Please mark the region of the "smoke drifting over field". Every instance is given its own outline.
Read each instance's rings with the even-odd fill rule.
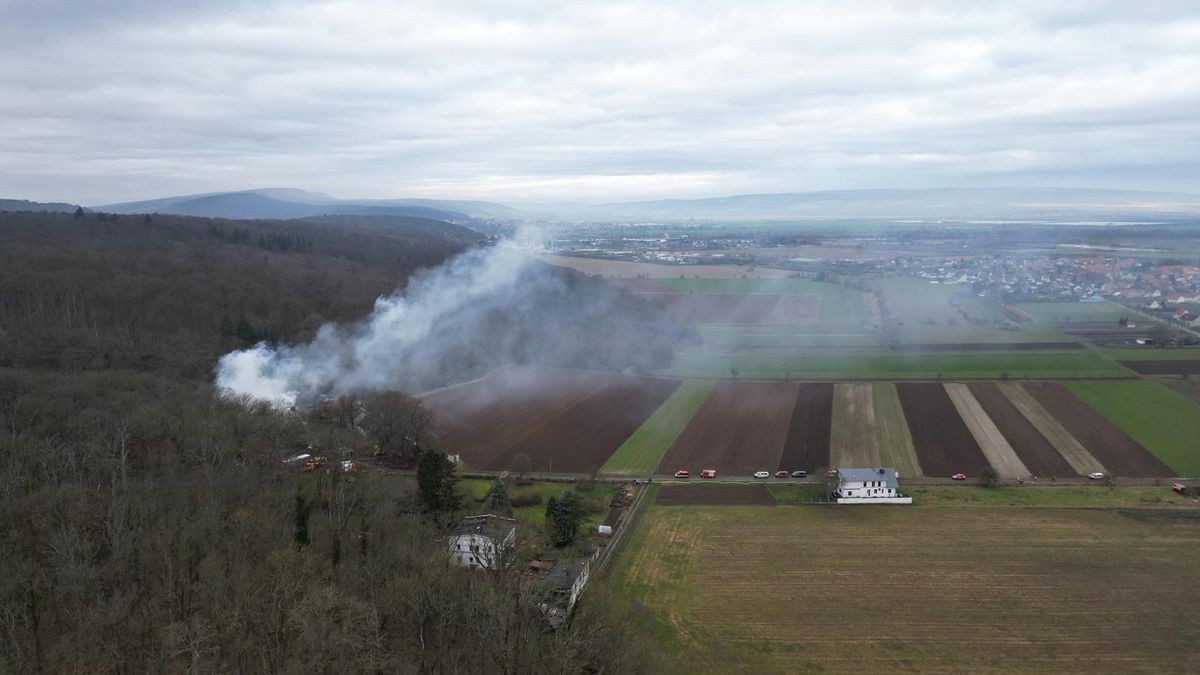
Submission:
[[[387,390],[420,391],[476,377],[500,364],[532,364],[613,370],[658,368],[670,362],[673,345],[687,334],[685,329],[657,306],[600,280],[542,263],[519,248],[503,242],[493,247],[471,250],[413,278],[405,293],[378,299],[371,314],[363,322],[347,325],[326,324],[308,344],[275,347],[265,343],[223,356],[217,368],[217,386],[236,393],[285,403],[315,395]]]

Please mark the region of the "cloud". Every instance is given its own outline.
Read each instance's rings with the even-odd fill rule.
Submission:
[[[13,196],[93,203],[213,190],[285,184],[350,197],[425,196],[514,200],[605,200],[850,187],[1021,184],[1081,185],[1194,190],[1200,130],[1200,7],[1194,2],[938,2],[854,3],[816,2],[503,3],[342,1],[257,3],[225,1],[188,8],[149,0],[0,2],[0,185]]]

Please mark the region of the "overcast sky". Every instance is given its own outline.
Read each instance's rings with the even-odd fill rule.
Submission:
[[[202,2],[204,9],[184,9],[164,0],[0,0],[0,196],[94,204],[188,193],[273,186],[305,188],[343,197],[463,197],[506,201],[617,200],[862,187],[1009,186],[1087,186],[1200,192],[1200,1],[975,2],[693,2],[619,3],[505,2]]]

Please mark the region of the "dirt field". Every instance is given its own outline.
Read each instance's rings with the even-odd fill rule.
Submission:
[[[833,507],[651,506],[634,530],[613,573],[614,585],[646,607],[666,648],[678,656],[679,672],[746,673],[823,672],[914,672],[1193,673],[1200,630],[1195,611],[1200,604],[1200,521],[1195,510],[970,507],[837,508]]]
[[[1056,476],[1070,476],[1078,473],[1071,465],[1003,393],[996,383],[971,383],[969,387],[976,400],[991,419],[1032,475],[1041,477]]]
[[[532,471],[579,473],[590,473],[604,463],[615,451],[679,386],[680,380],[628,377],[611,383],[536,429],[489,462],[484,468],[495,470],[523,467],[524,463],[520,456],[528,457]]]
[[[1142,375],[1200,375],[1200,360],[1169,360],[1163,361],[1154,360],[1150,361],[1119,361],[1122,365]]]
[[[606,375],[581,371],[523,368],[502,368],[481,379],[432,392],[421,398],[432,413],[435,433],[446,452],[461,455],[469,468],[484,468],[508,448],[520,442],[537,427],[550,421],[606,385]]]
[[[713,468],[724,474],[746,475],[778,466],[788,434],[790,420],[797,395],[798,383],[723,382],[717,386],[667,452],[657,472],[667,474],[686,468],[696,474],[703,469]]]
[[[776,502],[764,484],[733,484],[729,485],[694,483],[692,484],[672,484],[660,486],[655,503],[666,505],[760,505],[773,506]]]
[[[433,392],[423,398],[433,415],[435,432],[447,452],[461,455],[468,468],[509,469],[528,459],[528,468],[535,471],[586,472],[599,465],[680,385],[678,380],[548,369],[512,368],[499,370],[481,380]]]
[[[874,383],[873,388],[873,399],[881,465],[894,467],[900,477],[922,476],[922,473],[907,423],[893,383]]]
[[[1035,351],[1084,349],[1083,345],[1076,342],[1016,342],[1012,343],[934,343],[912,344],[890,344],[891,350],[905,352],[934,352],[945,351],[949,352],[968,351]]]
[[[644,278],[614,278],[609,281],[615,285],[620,286],[636,293],[661,293],[672,292],[671,287],[660,280]]]
[[[829,383],[805,383],[799,385],[784,447],[777,468],[790,471],[800,469],[815,472],[822,471],[830,465],[831,414],[834,385]]]
[[[834,388],[830,453],[831,466],[841,468],[881,466],[880,450],[878,442],[873,397],[873,385],[869,383],[840,383]]]
[[[924,476],[947,477],[960,472],[970,477],[978,477],[983,468],[990,465],[972,434],[957,412],[943,385],[935,383],[898,383],[896,386]]]
[[[690,323],[717,324],[755,324],[766,323],[768,317],[779,303],[781,296],[768,294],[717,294],[668,292],[670,293],[638,293],[642,297],[661,302],[666,309],[682,321]]]
[[[997,383],[996,386],[1017,409],[1045,438],[1072,468],[1075,474],[1084,476],[1094,472],[1108,473],[1104,466],[1049,411],[1018,382]]]
[[[1119,476],[1154,477],[1169,477],[1175,475],[1173,471],[1095,410],[1082,401],[1060,384],[1052,382],[1026,382],[1021,385],[1035,398],[1106,468],[1107,472]]]
[[[1018,456],[1015,451],[976,399],[966,384],[958,383],[947,383],[945,388],[960,416],[978,443],[988,462],[1001,478],[1029,477],[1031,473]]]

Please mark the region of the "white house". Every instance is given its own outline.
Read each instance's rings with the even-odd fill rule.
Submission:
[[[911,497],[901,496],[898,489],[897,476],[893,468],[845,468],[837,470],[836,484],[831,491],[831,495],[838,503],[853,504],[879,503],[884,504],[912,504]]]
[[[516,520],[492,515],[482,515],[464,518],[452,531],[448,539],[449,551],[452,560],[459,566],[497,570],[505,566],[510,554],[515,550]]]
[[[546,614],[547,620],[552,628],[558,628],[566,622],[590,577],[590,562],[586,559],[558,561],[541,583],[547,595],[542,607]]]

